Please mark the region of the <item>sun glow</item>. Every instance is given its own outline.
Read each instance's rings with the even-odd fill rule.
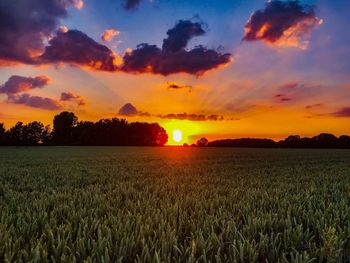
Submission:
[[[182,132],[179,130],[174,130],[173,133],[173,141],[178,143],[182,141]]]
[[[191,144],[196,140],[192,138],[201,133],[202,129],[199,123],[194,122],[186,120],[169,120],[161,123],[161,126],[164,127],[167,132],[169,136],[167,145],[175,146],[178,145],[183,145],[184,143]]]

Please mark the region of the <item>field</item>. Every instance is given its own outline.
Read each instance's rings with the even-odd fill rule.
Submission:
[[[350,150],[307,150],[208,148],[173,148],[57,147],[11,148],[1,147],[0,152],[0,262],[268,262],[350,262]]]

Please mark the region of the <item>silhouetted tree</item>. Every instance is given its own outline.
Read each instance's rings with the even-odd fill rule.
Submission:
[[[342,148],[350,148],[350,136],[344,135],[343,135],[339,137],[339,147]]]
[[[96,145],[99,143],[97,143],[99,139],[97,136],[95,126],[96,125],[92,122],[86,121],[82,121],[77,123],[73,130],[73,138],[74,144],[79,145]]]
[[[5,145],[6,143],[6,131],[5,127],[3,123],[0,123],[0,145]]]
[[[77,145],[103,145],[126,146],[160,146],[165,144],[169,138],[165,130],[157,124],[142,123],[138,122],[128,124],[127,120],[114,118],[112,119],[102,119],[95,123],[91,122],[78,122],[76,126],[73,129],[73,142]]]
[[[24,126],[22,122],[17,122],[15,125],[6,132],[7,142],[8,145],[23,145],[23,130]]]
[[[48,134],[47,127],[46,127],[40,122],[35,121],[33,122],[26,124],[28,125],[23,126],[22,135],[22,144],[27,145],[36,145],[41,144],[45,142],[47,138],[46,137]]]
[[[249,138],[241,138],[239,139],[230,139],[218,140],[211,142],[207,143],[209,147],[238,147],[257,148],[272,148],[277,147],[277,143],[270,139]]]
[[[52,140],[54,144],[64,145],[68,145],[73,143],[73,128],[77,123],[78,119],[73,112],[63,112],[58,115],[55,116],[53,122],[53,129]]]
[[[337,148],[338,146],[338,138],[332,134],[322,133],[321,134],[312,138],[313,144],[312,146],[316,148]]]
[[[207,138],[202,138],[198,140],[197,139],[196,146],[199,147],[204,147],[208,146],[209,141],[208,140]]]

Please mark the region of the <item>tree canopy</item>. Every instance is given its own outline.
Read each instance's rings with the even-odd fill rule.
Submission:
[[[0,145],[6,145],[10,146],[23,145],[29,146],[40,145],[92,145],[115,146],[161,146],[167,143],[168,136],[164,128],[156,123],[143,123],[139,122],[129,123],[124,119],[119,119],[115,118],[109,119],[102,119],[96,122],[83,121],[79,121],[73,112],[62,112],[54,117],[53,124],[53,130],[37,121],[31,122],[25,125],[21,122],[18,122],[7,131],[2,123],[0,123]]]

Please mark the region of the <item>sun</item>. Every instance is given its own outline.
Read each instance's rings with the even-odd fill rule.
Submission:
[[[173,133],[173,141],[178,143],[179,142],[183,141],[182,140],[182,131],[178,130],[174,130]]]

